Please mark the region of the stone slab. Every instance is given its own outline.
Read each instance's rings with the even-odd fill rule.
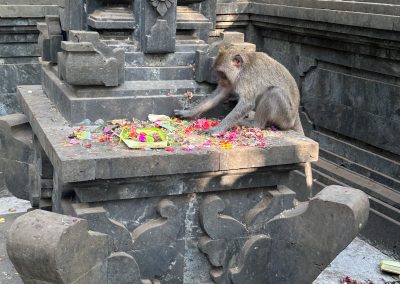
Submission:
[[[167,54],[145,54],[141,52],[125,52],[125,61],[127,66],[160,66],[158,67],[165,66],[186,66],[194,63],[195,56],[195,52],[178,52]]]
[[[3,18],[43,18],[47,15],[57,15],[59,7],[58,5],[4,5],[0,4],[0,17]]]
[[[248,170],[235,170],[214,172],[181,174],[170,176],[160,176],[117,180],[95,181],[78,183],[73,185],[73,189],[77,196],[80,202],[95,202],[148,197],[167,196],[194,193],[201,188],[203,192],[235,190],[251,188],[264,188],[281,184],[286,184],[288,179],[288,173],[282,169],[265,167],[257,170],[252,169]]]
[[[139,119],[146,119],[149,113],[154,112],[172,115],[174,109],[188,107],[197,102],[207,94],[211,93],[211,88],[207,85],[200,85],[192,80],[178,80],[152,81],[150,85],[148,81],[128,81],[118,87],[112,88],[90,87],[73,87],[60,80],[53,71],[45,67],[42,70],[44,91],[59,110],[65,119],[72,123],[77,123],[87,118],[93,121],[101,118],[105,120],[119,118],[123,113],[125,117],[135,117]],[[186,92],[192,92],[194,95],[192,100],[188,100]],[[132,105],[137,106],[132,109]],[[107,104],[107,108],[103,107]]]
[[[241,153],[248,158],[238,159],[238,153],[236,149],[226,150],[218,149],[193,152],[186,152],[181,150],[171,153],[164,151],[133,151],[126,148],[122,145],[113,148],[106,145],[88,149],[77,147],[64,147],[65,136],[73,130],[42,91],[41,86],[19,86],[18,91],[18,97],[21,105],[31,124],[33,131],[36,135],[58,174],[60,179],[64,182],[74,182],[101,179],[109,179],[148,176],[220,171],[221,170],[231,170],[303,163],[318,160],[318,144],[312,140],[291,131],[287,132],[277,132],[268,137],[268,147],[263,149],[241,149]],[[289,159],[287,153],[294,154]],[[258,158],[260,153],[263,158]],[[137,167],[132,165],[142,165]]]
[[[357,3],[353,5],[349,3],[344,3],[351,6],[343,6],[343,1],[283,1],[291,5],[285,5],[279,0],[269,0],[267,1],[254,2],[220,3],[217,7],[217,14],[234,14],[243,13],[256,14],[275,17],[279,17],[328,23],[377,29],[388,30],[394,30],[399,31],[400,25],[395,25],[400,21],[395,11],[400,7],[397,5],[387,5],[383,15],[381,11],[375,11],[372,9],[379,6],[372,3]],[[328,5],[326,8],[315,6],[315,2],[321,5]],[[303,4],[308,2],[308,6]]]
[[[125,67],[125,81],[145,81],[149,80],[149,81],[172,80],[194,80],[194,66],[181,66],[159,67],[146,67],[141,66],[137,67]]]

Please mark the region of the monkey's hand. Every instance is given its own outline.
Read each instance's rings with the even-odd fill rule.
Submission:
[[[184,118],[191,118],[197,115],[196,114],[193,110],[174,110],[174,114],[179,117]]]
[[[222,128],[218,126],[216,127],[211,128],[206,132],[213,136],[218,136],[223,133],[227,131]]]

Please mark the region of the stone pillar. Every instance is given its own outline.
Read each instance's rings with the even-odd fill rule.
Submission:
[[[175,51],[176,27],[176,12],[177,4],[176,0],[167,0],[163,1],[157,0],[139,0],[135,2],[135,16],[138,22],[138,36],[141,48],[144,53],[170,53]]]

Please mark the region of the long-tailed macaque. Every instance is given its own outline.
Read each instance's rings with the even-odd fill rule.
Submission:
[[[261,52],[252,52],[246,51],[237,46],[230,45],[221,48],[215,61],[214,66],[218,76],[218,86],[211,96],[202,102],[196,107],[190,110],[175,110],[175,114],[182,117],[196,117],[216,106],[227,98],[231,94],[238,93],[239,99],[237,104],[234,108],[219,125],[211,130],[211,134],[218,134],[227,131],[232,127],[239,124],[261,128],[265,128],[273,125],[282,130],[287,130],[292,129],[303,134],[303,129],[300,120],[298,111],[300,98],[298,88],[294,79],[286,68],[266,54]],[[250,121],[243,119],[247,116],[254,112],[254,120]]]

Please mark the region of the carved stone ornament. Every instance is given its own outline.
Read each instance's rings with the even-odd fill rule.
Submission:
[[[164,16],[168,10],[169,8],[173,6],[174,2],[173,0],[150,0],[151,3],[153,7],[155,7],[160,16]]]

